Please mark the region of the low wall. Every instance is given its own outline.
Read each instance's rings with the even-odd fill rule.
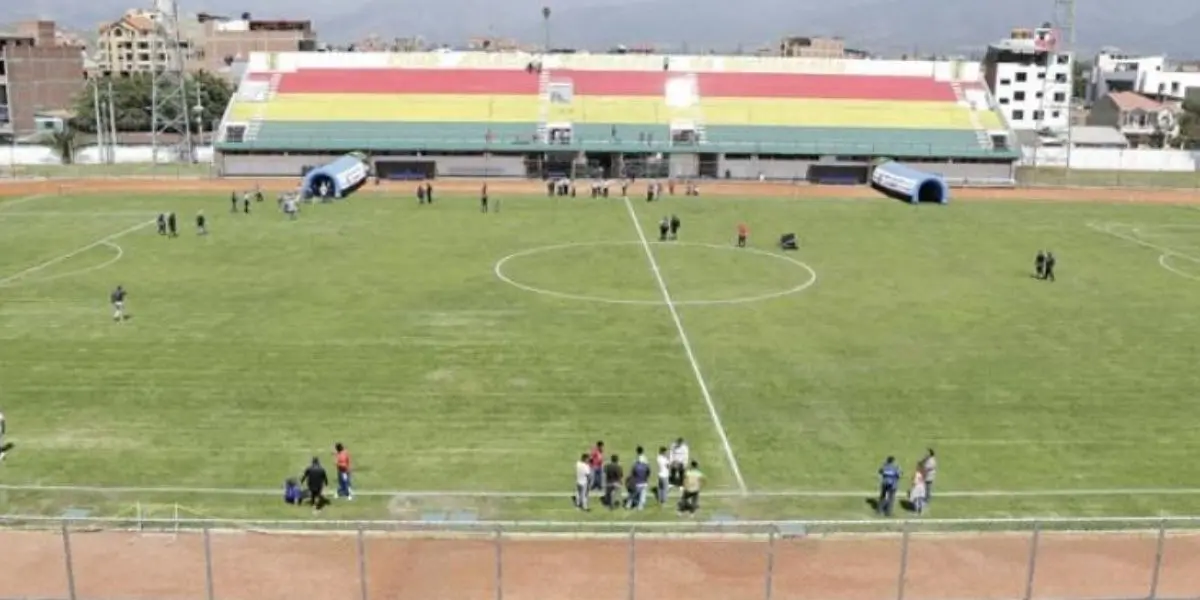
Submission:
[[[1075,148],[1070,151],[1069,164],[1066,148],[1056,147],[1022,148],[1022,166],[1054,167],[1081,170],[1127,171],[1190,172],[1200,170],[1200,152],[1183,150],[1165,149],[1119,149],[1097,148]]]
[[[48,146],[26,145],[0,146],[0,167],[9,166],[59,165],[63,163],[56,152]],[[180,162],[169,147],[160,147],[156,162],[154,147],[149,145],[117,146],[114,156],[115,162],[120,164],[153,163],[157,162],[162,164]],[[74,162],[78,164],[101,164],[105,162],[101,147],[94,145],[88,145],[78,148]],[[198,162],[207,163],[213,162],[213,148],[208,146],[196,147]]]

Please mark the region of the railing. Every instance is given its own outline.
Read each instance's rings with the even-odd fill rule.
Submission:
[[[1128,599],[1196,598],[1200,593],[1200,518],[996,520],[627,523],[613,522],[529,523],[516,522],[436,523],[406,521],[274,521],[62,519],[7,517],[0,532],[0,597],[54,599],[291,600],[299,597],[326,600],[504,598],[685,598],[701,600],[804,598],[815,600]]]

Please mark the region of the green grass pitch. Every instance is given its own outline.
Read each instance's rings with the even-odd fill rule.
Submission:
[[[224,493],[218,490],[274,490],[316,453],[328,459],[333,441],[344,441],[355,454],[357,490],[378,493],[335,505],[329,514],[353,519],[410,516],[432,508],[470,509],[494,518],[577,518],[568,501],[575,457],[599,438],[628,460],[639,443],[652,449],[682,434],[710,477],[705,511],[747,518],[850,518],[870,516],[864,502],[882,457],[895,453],[908,472],[927,445],[942,459],[935,516],[1151,515],[1200,512],[1200,494],[1161,492],[1200,482],[1195,433],[1200,276],[1200,211],[1181,207],[984,202],[914,207],[887,200],[669,199],[658,204],[632,203],[749,493],[742,492],[655,274],[623,201],[505,197],[500,214],[480,214],[474,198],[447,198],[420,208],[412,199],[363,194],[344,203],[308,207],[290,223],[267,201],[248,216],[229,214],[225,197],[217,195],[51,197],[0,206],[0,401],[15,448],[0,469],[0,512],[57,514],[71,506],[108,514],[179,504],[191,513],[215,516],[298,516],[272,495]],[[393,490],[537,493],[527,498],[392,498]],[[162,239],[149,226],[114,237],[168,209],[180,214],[181,238]],[[1058,283],[1032,280],[1032,254],[1041,247],[1060,255]],[[118,283],[128,287],[131,321],[112,322],[106,294]],[[682,216],[681,244],[657,244],[656,221],[669,212]],[[798,233],[802,249],[781,260],[771,244],[784,230]],[[39,486],[218,488],[213,491],[97,491]],[[730,248],[739,220],[751,226],[753,252]],[[641,515],[591,513],[587,519],[676,518],[669,510]],[[191,218],[202,208],[210,218],[211,236],[195,236]]]

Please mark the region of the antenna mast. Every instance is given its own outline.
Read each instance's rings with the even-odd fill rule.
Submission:
[[[1074,94],[1075,84],[1074,79],[1076,63],[1078,59],[1076,52],[1076,30],[1075,26],[1076,16],[1075,0],[1054,0],[1054,26],[1058,33],[1058,40],[1059,52],[1067,54],[1071,57],[1069,63],[1068,80],[1070,87],[1067,93],[1067,105],[1064,110],[1067,117],[1066,138],[1066,166],[1069,179],[1070,164],[1073,142],[1073,126],[1072,111],[1075,101]]]
[[[154,0],[157,29],[163,46],[152,51],[154,61],[152,99],[152,141],[155,163],[160,159],[160,147],[167,148],[169,160],[190,163],[196,162],[195,145],[192,135],[187,87],[185,43],[182,39],[179,24],[178,8],[175,0]],[[170,138],[169,142],[164,141],[163,137]]]

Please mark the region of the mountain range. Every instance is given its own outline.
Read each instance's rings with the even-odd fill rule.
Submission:
[[[437,0],[342,0],[300,5],[291,0],[182,0],[180,14],[210,13],[234,16],[246,11],[262,19],[281,18],[312,19],[323,41],[345,43],[373,33],[385,39],[419,35],[432,42],[458,43],[472,36],[499,36],[540,43],[547,30],[554,46],[602,49],[621,44],[655,44],[678,50],[751,50],[787,35],[838,35],[850,46],[887,56],[905,53],[970,54],[1005,36],[1012,27],[1032,27],[1066,14],[1056,0],[845,0],[819,2],[815,0]],[[1200,57],[1200,46],[1193,37],[1200,28],[1200,3],[1195,0],[1078,0],[1076,10],[1077,49],[1088,54],[1110,45],[1132,53],[1163,54],[1179,58]],[[124,0],[30,0],[5,9],[9,21],[50,17],[68,28],[93,30],[99,23],[119,17],[130,5]],[[542,7],[551,7],[550,19],[543,22]]]

